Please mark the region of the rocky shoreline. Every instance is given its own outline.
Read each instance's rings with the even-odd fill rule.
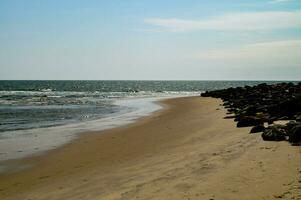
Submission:
[[[262,132],[262,136],[263,140],[272,141],[281,141],[286,140],[295,145],[301,144],[301,81],[297,84],[291,83],[282,83],[270,85],[264,83],[251,87],[251,86],[223,89],[224,90],[207,91],[201,94],[202,97],[209,97],[220,98],[224,101],[223,105],[228,111],[229,115],[224,118],[233,118],[237,123],[237,127],[253,127],[249,133],[257,133]],[[280,120],[285,120],[286,124],[276,124]]]

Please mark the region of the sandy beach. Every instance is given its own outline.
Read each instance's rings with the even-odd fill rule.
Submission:
[[[224,119],[226,111],[221,105],[221,100],[212,98],[186,97],[161,101],[165,109],[128,126],[100,132],[83,134],[77,139],[62,147],[42,155],[7,162],[13,169],[9,172],[0,174],[0,200],[38,200],[85,199],[89,200],[138,199],[171,199],[175,200],[212,199],[301,199],[301,149],[286,142],[267,142],[262,140],[260,134],[249,134],[250,128],[238,128],[232,119]]]

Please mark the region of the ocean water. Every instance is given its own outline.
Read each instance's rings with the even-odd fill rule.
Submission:
[[[93,131],[106,129],[130,123],[140,117],[148,115],[161,108],[156,102],[158,99],[182,96],[195,96],[206,90],[211,90],[248,85],[256,85],[264,81],[0,81],[0,160],[14,159],[54,148],[69,141],[75,137],[81,132]]]

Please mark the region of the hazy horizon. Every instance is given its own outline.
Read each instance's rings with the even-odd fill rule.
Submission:
[[[265,81],[269,82],[278,81],[276,82],[282,81],[287,82],[289,81],[294,82],[298,82],[301,80],[293,79],[212,79],[208,80],[202,79],[197,80],[195,79],[0,79],[0,81],[191,81],[200,82],[204,81],[204,82],[208,81],[219,82],[217,81],[225,82],[230,81],[228,82],[235,81],[247,81],[245,82],[252,81],[250,82],[255,81],[253,82],[260,81]]]
[[[107,1],[55,0],[36,1],[2,0],[0,4],[0,80],[197,80],[266,80],[301,81],[301,2],[297,0],[239,0],[235,1],[223,0],[214,0],[210,1],[200,0],[174,1],[168,0],[163,2],[158,0]]]

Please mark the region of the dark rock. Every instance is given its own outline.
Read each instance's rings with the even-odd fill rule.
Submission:
[[[224,119],[230,119],[235,118],[235,115],[227,115],[229,116],[225,116]]]
[[[202,98],[203,97],[210,97],[211,96],[209,92],[207,91],[203,93],[201,93]]]
[[[299,125],[301,124],[297,125],[291,128],[291,129],[288,134],[289,136],[289,142],[292,143],[297,143],[301,142],[301,125]]]
[[[300,123],[293,121],[288,121],[290,122],[286,123],[285,128],[286,132],[288,132],[289,133],[293,127],[298,126],[296,125],[300,125]]]
[[[232,114],[231,117],[235,116],[234,122],[237,122],[237,127],[244,127],[253,126],[251,133],[263,131],[262,137],[266,140],[275,140],[277,141],[286,139],[290,134],[291,142],[299,141],[299,129],[297,129],[298,123],[301,123],[301,82],[297,83],[288,83],[287,82],[269,85],[265,83],[263,83],[256,86],[249,86],[233,88],[232,87],[227,89],[211,91],[207,91],[201,94],[201,96],[220,98],[224,101],[223,106]],[[264,130],[263,129],[263,123],[267,122],[270,124],[278,120],[294,120],[298,122],[290,122],[285,126],[272,126]]]
[[[274,121],[278,119],[274,117],[270,117],[267,122],[268,122],[269,125],[273,124]]]
[[[237,127],[246,127],[260,125],[262,123],[261,120],[255,117],[251,116],[244,116],[246,117],[242,117],[241,120],[240,118],[237,124]]]
[[[277,119],[282,120],[289,120],[289,117],[285,116],[281,116],[283,117],[280,117]]]
[[[296,121],[301,122],[301,115],[299,115],[296,117]]]
[[[264,131],[264,129],[265,129],[263,125],[256,125],[258,126],[254,126],[251,130],[250,133],[256,133]]]
[[[278,127],[280,126],[271,126],[267,128],[263,131],[262,136],[263,140],[268,141],[281,141],[286,140],[286,133],[280,128]]]

